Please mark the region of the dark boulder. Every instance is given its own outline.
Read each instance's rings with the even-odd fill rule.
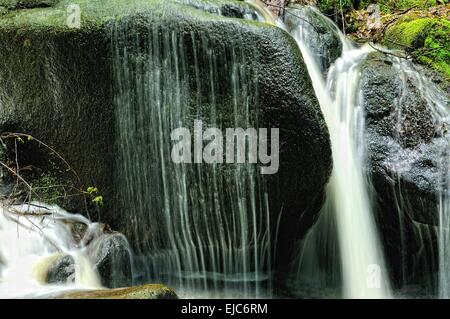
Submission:
[[[430,273],[437,268],[437,235],[436,228],[439,224],[438,206],[439,180],[443,150],[448,147],[448,140],[445,136],[445,129],[435,119],[426,99],[419,79],[404,74],[395,66],[398,62],[392,57],[377,52],[370,54],[362,66],[361,86],[366,114],[366,138],[369,163],[367,168],[374,187],[378,209],[378,218],[394,275],[397,282],[420,281],[421,273]],[[443,81],[435,81],[436,89]],[[442,90],[440,94],[446,95]]]
[[[195,80],[196,63],[201,59],[200,71],[203,91],[190,102],[194,111],[198,101],[208,100],[211,93],[208,57],[214,57],[217,64],[212,72],[217,96],[214,102],[223,117],[232,120],[232,89],[223,83],[232,79],[223,77],[233,55],[239,55],[241,70],[248,69],[257,86],[247,88],[259,103],[252,105],[252,118],[257,109],[261,128],[280,128],[280,168],[278,174],[266,177],[271,219],[270,231],[278,234],[278,265],[284,267],[290,262],[295,240],[302,237],[316,220],[323,201],[325,185],[330,175],[332,163],[328,131],[313,90],[304,61],[294,40],[284,31],[272,25],[240,19],[218,16],[211,6],[223,7],[231,1],[134,1],[132,6],[129,1],[73,0],[82,9],[81,29],[67,27],[67,6],[62,2],[50,8],[17,11],[0,17],[0,130],[28,133],[49,144],[66,158],[79,176],[79,181],[61,169],[56,172],[44,156],[37,158],[38,151],[30,150],[31,158],[24,164],[42,168],[47,175],[58,175],[58,180],[71,180],[78,190],[96,185],[104,199],[104,206],[91,210],[91,217],[102,220],[126,235],[135,248],[145,249],[148,242],[161,243],[148,238],[156,233],[151,229],[154,221],[140,217],[149,213],[139,196],[146,194],[156,201],[163,196],[160,188],[154,193],[150,188],[161,183],[159,174],[146,184],[133,181],[131,185],[148,189],[134,189],[116,178],[123,172],[123,161],[119,161],[117,148],[123,146],[118,136],[115,103],[117,96],[112,59],[111,34],[115,31],[126,32],[126,37],[118,40],[122,45],[130,43],[140,46],[151,35],[156,36],[156,42],[171,46],[174,38],[180,39],[187,52],[185,59],[178,59],[187,66],[186,81]],[[135,164],[149,158],[146,134],[133,143],[145,153]],[[70,201],[62,206],[71,211],[85,211],[84,199]],[[128,92],[134,97],[127,101],[136,106],[137,89],[142,86],[137,86]],[[233,5],[249,8],[248,3],[232,1]],[[166,232],[162,222],[157,224],[161,233]],[[141,170],[136,177],[143,179],[147,177]],[[163,76],[177,74],[175,68]],[[208,10],[204,11],[202,3],[208,3]],[[203,50],[196,56],[194,47]],[[202,116],[209,118],[208,109]],[[239,86],[238,92],[247,92]],[[165,86],[168,90],[176,86]]]

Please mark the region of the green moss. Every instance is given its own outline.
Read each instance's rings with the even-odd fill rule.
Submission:
[[[427,8],[438,5],[438,2],[435,0],[383,0],[381,1],[376,1],[380,6],[381,11],[386,13],[390,13],[397,10],[402,10],[410,8]]]
[[[327,13],[332,13],[336,11],[341,9],[345,12],[353,9],[357,10],[361,9],[365,9],[371,4],[378,4],[382,12],[389,13],[398,10],[402,10],[413,7],[418,8],[427,8],[438,5],[443,2],[448,3],[448,0],[437,2],[439,1],[433,0],[383,0],[379,1],[369,0],[356,1],[348,0],[323,0],[318,2],[318,6],[321,11]]]
[[[0,6],[7,8],[12,8],[16,6],[17,2],[17,0],[0,0]]]
[[[416,42],[418,41],[420,36],[423,35],[426,30],[429,29],[435,20],[431,18],[423,18],[412,20],[408,19],[401,20],[391,27],[390,27],[386,33],[385,40],[390,43],[391,46],[404,47],[413,47],[417,46]]]
[[[25,10],[12,10],[0,18],[0,27],[20,26],[50,28],[54,31],[60,31],[70,29],[67,25],[67,20],[70,14],[68,11],[69,5],[78,5],[80,9],[82,29],[87,29],[95,27],[98,28],[104,25],[108,21],[131,15],[135,13],[141,13],[147,11],[151,11],[153,15],[163,17],[167,11],[176,12],[182,10],[184,14],[191,14],[215,19],[226,19],[223,17],[217,16],[195,8],[195,4],[199,3],[199,7],[203,6],[213,5],[218,6],[234,4],[241,7],[250,7],[250,5],[239,1],[233,1],[217,0],[213,2],[206,0],[189,1],[185,0],[134,0],[131,2],[128,0],[62,0],[53,6],[45,8],[33,8]],[[0,0],[1,1],[10,1],[8,0]]]
[[[323,1],[318,1],[318,6],[321,11],[328,14],[334,13],[336,11],[342,9],[343,11],[347,11],[353,9],[353,4],[351,0],[325,0]]]
[[[385,40],[386,45],[392,48],[400,49],[404,49],[418,62],[429,66],[443,73],[448,78],[450,78],[450,21],[445,19],[433,18],[419,18],[409,17],[401,20],[389,28],[386,33]]]
[[[36,194],[39,196],[39,200],[51,204],[58,204],[58,205],[62,204],[63,196],[64,198],[64,193],[60,183],[57,178],[52,176],[43,174],[35,179],[31,182],[33,188]]]

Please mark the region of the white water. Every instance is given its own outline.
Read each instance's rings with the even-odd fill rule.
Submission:
[[[364,150],[362,146],[362,133],[364,125],[364,118],[359,87],[360,74],[358,66],[370,50],[367,46],[356,50],[341,34],[341,39],[343,43],[343,54],[329,70],[327,83],[325,83],[318,58],[312,54],[310,37],[314,30],[304,20],[298,19],[290,31],[297,42],[301,51],[329,130],[332,145],[334,169],[329,186],[328,195],[329,206],[335,215],[341,260],[343,287],[343,297],[348,298],[390,298],[390,287],[386,271],[384,258],[369,198],[368,189],[363,171]],[[291,9],[290,13],[296,9]]]
[[[79,247],[71,232],[70,225],[74,223],[91,224],[87,219],[79,215],[70,214],[55,206],[49,206],[38,203],[27,205],[20,205],[5,207],[0,203],[0,298],[37,298],[50,297],[71,290],[101,289],[100,280],[93,266],[84,253],[83,248]],[[75,282],[62,285],[50,285],[45,283],[48,269],[59,254],[71,255],[75,262]]]

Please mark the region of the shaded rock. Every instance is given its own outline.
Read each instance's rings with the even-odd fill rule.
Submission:
[[[102,285],[110,288],[123,287],[129,286],[131,283],[131,256],[128,242],[122,234],[116,233],[112,233],[108,234],[104,234],[92,240],[87,247],[87,254],[94,265],[96,270],[99,274],[101,279]]]
[[[335,60],[341,56],[343,47],[342,44],[337,26],[330,20],[324,16],[316,9],[312,7],[306,6],[293,5],[286,9],[285,18],[285,23],[290,33],[297,27],[300,25],[303,31],[302,32],[303,36],[312,48],[315,57],[324,74],[326,74],[330,66]]]
[[[438,225],[438,219],[436,205],[436,195],[439,189],[438,179],[441,151],[446,144],[446,140],[440,137],[440,128],[435,122],[426,101],[421,94],[420,87],[410,79],[403,80],[389,58],[375,52],[369,56],[362,68],[362,87],[365,109],[367,113],[367,135],[368,149],[371,161],[370,170],[376,187],[382,194],[391,189],[388,185],[398,185],[402,190],[402,197],[409,207],[407,211],[410,218],[420,223],[432,225]]]
[[[405,75],[396,67],[393,58],[379,53],[371,53],[363,64],[361,85],[366,115],[366,137],[369,162],[367,169],[372,179],[378,210],[378,220],[396,283],[401,284],[423,280],[421,274],[437,271],[437,235],[435,226],[439,225],[438,202],[439,183],[443,152],[448,146],[447,134],[441,123],[437,123],[425,97],[419,79]],[[442,90],[442,97],[446,99]]]
[[[163,285],[153,284],[135,287],[106,290],[84,291],[67,293],[57,297],[54,299],[176,299],[178,298],[174,290],[170,288]]]
[[[72,256],[68,255],[58,255],[54,261],[50,265],[48,269],[47,278],[47,282],[51,284],[64,284],[74,282],[75,278],[75,261]]]

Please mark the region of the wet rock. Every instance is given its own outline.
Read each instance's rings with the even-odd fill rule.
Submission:
[[[419,86],[410,79],[403,82],[397,69],[393,67],[388,57],[378,53],[372,53],[362,67],[362,88],[366,117],[368,150],[371,161],[369,168],[377,191],[387,196],[390,191],[396,187],[401,188],[404,203],[408,206],[405,210],[411,219],[420,223],[432,225],[438,224],[436,195],[439,189],[439,167],[441,152],[446,143],[445,139],[440,137],[440,129],[435,122],[425,100],[421,95]]]
[[[150,284],[148,285],[126,288],[107,290],[84,291],[76,292],[72,292],[61,295],[54,299],[176,299],[178,298],[174,290],[166,286],[157,284]]]
[[[211,14],[200,9],[194,3],[205,3],[222,7],[230,1],[188,1],[177,0],[135,1],[132,6],[127,0],[72,0],[84,13],[80,30],[66,25],[67,11],[63,1],[51,8],[18,11],[15,15],[6,15],[0,22],[0,130],[28,133],[52,146],[67,159],[78,174],[82,185],[96,185],[105,199],[103,208],[91,207],[90,216],[105,222],[126,235],[135,248],[145,251],[150,245],[149,240],[152,221],[140,218],[135,226],[135,201],[124,198],[123,183],[118,182],[118,136],[115,119],[111,38],[111,27],[115,22],[119,31],[126,31],[132,44],[137,37],[148,39],[151,34],[179,37],[187,48],[185,63],[190,72],[185,79],[195,79],[196,56],[193,47],[207,48],[217,59],[217,76],[222,76],[231,56],[237,52],[242,58],[242,67],[251,70],[257,85],[255,92],[259,102],[259,127],[280,128],[280,168],[277,175],[266,176],[273,236],[278,231],[278,265],[287,265],[291,260],[295,240],[305,235],[317,218],[323,202],[325,186],[330,176],[332,163],[329,135],[304,62],[295,41],[284,31],[272,25]],[[231,118],[229,110],[233,108],[230,90],[224,90],[221,79],[217,79],[216,104],[222,118]],[[35,163],[36,152],[29,152],[31,159],[27,164],[41,168],[49,176],[56,175],[79,184],[72,174],[65,175],[65,170],[56,170],[46,164],[45,156]],[[200,74],[206,74],[199,97],[202,101],[211,95],[207,55],[197,56],[205,62],[198,66]],[[70,211],[85,211],[85,198],[70,201],[62,206]],[[197,99],[192,97],[192,109],[198,108]],[[203,116],[209,118],[206,102]],[[249,6],[243,2],[231,2],[235,5]],[[135,193],[141,195],[145,192],[136,188]],[[154,197],[163,195],[151,192]]]
[[[128,242],[122,234],[116,233],[111,233],[109,234],[104,234],[92,240],[87,247],[87,254],[94,265],[96,270],[99,274],[101,279],[102,285],[109,288],[124,287],[131,285],[131,256]]]
[[[73,283],[75,280],[75,261],[73,257],[69,255],[58,255],[54,261],[50,265],[48,269],[47,278],[47,282],[51,284],[60,284]]]
[[[431,273],[437,269],[437,242],[436,227],[439,223],[438,206],[439,179],[441,167],[442,153],[448,146],[445,130],[437,124],[421,92],[420,81],[404,76],[393,64],[392,57],[379,53],[371,53],[363,64],[361,85],[366,115],[366,137],[369,162],[367,170],[371,177],[376,196],[377,210],[377,217],[394,277],[397,284],[420,281],[423,273]]]
[[[337,26],[327,18],[313,8],[308,6],[292,5],[286,9],[285,16],[285,23],[290,33],[296,26],[301,25],[302,27],[303,36],[306,37],[309,44],[313,51],[315,57],[324,74],[326,74],[330,66],[335,60],[341,56],[342,52],[342,44]]]

